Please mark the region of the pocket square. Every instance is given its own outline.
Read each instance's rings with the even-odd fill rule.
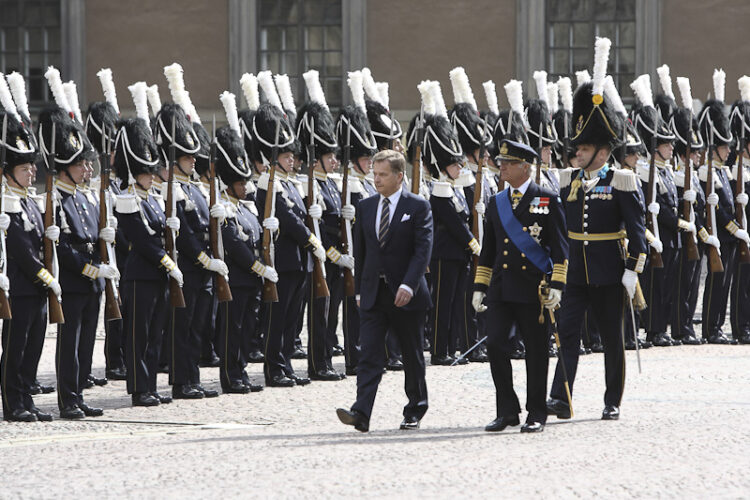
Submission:
[[[404,214],[401,219],[401,222],[404,222],[409,220],[410,218],[410,214]]]

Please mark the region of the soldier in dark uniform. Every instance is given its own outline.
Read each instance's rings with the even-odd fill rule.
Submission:
[[[8,293],[13,315],[12,319],[3,320],[2,331],[2,353],[0,357],[0,389],[2,393],[3,416],[5,420],[22,422],[51,421],[53,416],[40,411],[35,405],[29,390],[31,380],[25,380],[24,373],[37,373],[38,356],[28,346],[43,344],[47,322],[47,290],[52,289],[59,297],[62,291],[59,282],[44,265],[42,255],[44,236],[56,241],[59,236],[59,227],[50,226],[45,233],[40,207],[28,191],[35,179],[37,152],[31,141],[31,134],[14,115],[3,111],[0,115],[0,123],[8,122],[5,137],[0,137],[1,145],[6,154],[3,182],[7,182],[3,202],[4,213],[0,214],[0,230],[6,230],[7,274],[0,275],[0,293]]]
[[[603,95],[604,70],[596,67],[593,81],[579,87],[574,96],[572,122],[575,127],[571,142],[577,151],[579,169],[561,171],[561,196],[565,210],[570,246],[570,259],[566,290],[560,313],[561,352],[547,404],[549,414],[555,414],[560,418],[570,418],[570,409],[566,400],[561,362],[565,364],[572,392],[579,354],[581,326],[585,312],[589,305],[601,330],[604,345],[606,384],[602,419],[617,419],[624,385],[625,362],[622,335],[622,322],[625,311],[625,291],[631,299],[635,294],[638,273],[644,269],[646,250],[644,219],[637,189],[637,178],[632,171],[612,169],[607,162],[613,148],[618,146],[623,134],[623,119],[614,110],[610,99]],[[623,241],[629,239],[627,255],[623,255]],[[597,52],[596,62],[602,60],[601,54]]]
[[[510,355],[513,346],[510,336],[514,323],[523,339],[526,347],[527,396],[526,407],[529,413],[521,432],[543,432],[547,415],[545,403],[548,361],[549,318],[539,321],[541,312],[539,301],[552,312],[559,304],[566,281],[568,245],[565,217],[560,199],[553,191],[538,186],[530,177],[531,165],[538,156],[531,147],[521,143],[503,140],[499,149],[501,180],[508,182],[511,186],[491,199],[485,240],[476,273],[473,303],[478,312],[487,309],[488,333],[488,350],[493,378],[497,393],[497,418],[486,427],[486,431],[502,431],[505,427],[519,425],[520,404],[513,388]],[[540,292],[540,283],[549,279],[549,287],[546,292]]]
[[[526,108],[528,144],[537,151],[539,158],[538,166],[541,170],[540,178],[542,186],[558,193],[560,189],[558,170],[551,167],[552,150],[557,141],[556,133],[553,124],[548,101],[547,84],[546,80],[547,74],[543,71],[538,71],[534,73],[537,86],[538,99],[530,99],[527,103]]]

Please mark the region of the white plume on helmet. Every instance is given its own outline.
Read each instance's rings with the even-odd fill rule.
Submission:
[[[672,81],[670,75],[670,69],[668,65],[665,64],[657,68],[657,72],[662,90],[665,95],[673,99],[675,98],[673,91],[672,85]]]
[[[72,113],[72,109],[67,99],[67,97],[64,91],[59,71],[54,66],[50,66],[45,73],[45,78],[46,78],[50,89],[57,105],[68,113]]]
[[[21,121],[20,115],[18,113],[16,105],[12,97],[10,89],[8,86],[2,73],[0,73],[0,104],[4,108],[6,112],[12,115],[19,121]]]
[[[120,114],[119,106],[118,105],[112,72],[110,68],[103,68],[96,74],[100,81],[105,99],[115,110],[118,115]]]
[[[606,75],[605,82],[604,93],[612,103],[614,110],[623,115],[623,116],[627,116],[627,111],[624,105],[620,95],[614,83],[613,79],[611,75]]]
[[[131,93],[135,107],[136,113],[136,117],[143,120],[150,130],[150,125],[147,95],[147,85],[144,81],[139,81],[127,87]]]
[[[303,76],[307,89],[310,100],[320,105],[325,109],[328,110],[327,102],[319,78],[319,71],[311,69],[304,73]]]
[[[568,112],[572,112],[573,102],[573,98],[572,87],[570,78],[566,77],[560,77],[557,82],[561,101],[563,109]]]
[[[28,100],[26,92],[25,80],[21,74],[15,71],[5,77],[6,78],[18,112],[22,113],[26,116],[30,118],[30,116],[28,105]]]
[[[597,37],[595,43],[595,49],[593,70],[592,83],[593,81],[592,92],[593,95],[603,95],[604,85],[604,81],[606,74],[611,42],[607,37]]]
[[[284,109],[288,111],[296,112],[296,108],[288,75],[284,74],[275,74],[274,78],[279,96]]]
[[[259,95],[257,78],[252,73],[244,73],[240,80],[240,84],[249,109],[253,111],[257,110],[260,104],[260,99]]]
[[[350,89],[354,105],[366,114],[366,107],[364,94],[365,94],[363,83],[363,77],[361,71],[348,72],[347,83]]]
[[[161,108],[161,101],[157,83],[147,87],[147,95],[148,101],[150,105],[153,117],[154,115],[155,117]]]
[[[82,115],[81,111],[77,92],[77,88],[75,82],[71,80],[63,84],[63,89],[69,104],[74,115],[79,124],[83,124]]]
[[[225,91],[219,97],[225,111],[225,113],[229,127],[238,134],[238,136],[242,137],[241,129],[240,129],[238,113],[235,94]]]
[[[424,114],[435,114],[435,104],[431,94],[430,89],[432,82],[433,81],[427,80],[421,82],[417,86],[418,91],[420,92],[422,108]]]
[[[726,75],[723,69],[715,69],[713,75],[713,83],[714,95],[715,99],[723,103],[725,99],[725,89]]]
[[[497,115],[499,114],[499,109],[495,83],[491,79],[482,83],[489,111]]]
[[[476,101],[469,83],[469,79],[463,67],[460,66],[453,69],[449,72],[449,76],[452,86],[455,104],[466,103],[470,105],[475,111],[477,108]]]
[[[548,104],[547,102],[548,98],[547,87],[547,75],[546,71],[535,71],[533,74],[533,78],[535,82],[538,99]]]
[[[591,77],[588,71],[589,70],[583,69],[585,70],[576,71],[575,73],[576,75],[577,87],[579,87],[588,82],[591,81]]]
[[[693,112],[693,99],[691,93],[691,88],[689,78],[683,77],[678,77],[676,79],[681,98],[682,106]]]

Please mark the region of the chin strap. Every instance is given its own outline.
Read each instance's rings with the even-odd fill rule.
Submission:
[[[581,170],[579,174],[571,183],[570,191],[566,201],[571,202],[577,201],[578,196],[578,192],[582,185],[581,177],[583,176],[585,171],[590,167],[595,159],[602,148],[600,145],[597,145],[595,151],[591,157],[589,161]]]

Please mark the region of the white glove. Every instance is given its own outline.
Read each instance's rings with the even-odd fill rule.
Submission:
[[[59,240],[60,233],[60,229],[58,226],[54,225],[50,225],[49,227],[45,229],[45,237],[50,240],[55,241]]]
[[[342,207],[341,213],[343,218],[350,221],[354,219],[355,217],[355,208],[353,205],[347,204]]]
[[[271,266],[267,266],[256,260],[252,267],[252,270],[265,280],[268,280],[274,283],[278,282],[278,274],[276,270]]]
[[[484,292],[478,291],[474,291],[472,297],[472,305],[476,312],[480,313],[487,310],[487,306],[482,303],[486,295]]]
[[[315,203],[316,204],[311,204],[308,210],[308,214],[311,218],[316,219],[320,219],[322,216],[323,211],[321,206],[319,204]]]
[[[651,214],[656,215],[658,215],[660,211],[660,207],[658,203],[657,202],[653,202],[648,205],[648,210]]]
[[[743,229],[738,229],[734,234],[734,236],[738,239],[743,241],[748,245],[750,245],[750,236],[747,231]]]
[[[205,268],[209,271],[214,272],[226,276],[228,275],[228,268],[225,262],[220,259],[211,258],[206,265]]]
[[[706,245],[710,245],[716,248],[716,249],[720,249],[720,242],[716,236],[711,235],[706,239],[705,243]]]
[[[51,289],[56,296],[59,297],[62,295],[62,289],[60,284],[58,280],[53,278],[51,282],[49,284],[48,288]]]
[[[166,226],[173,231],[178,232],[179,232],[180,228],[180,220],[178,217],[172,216],[173,217],[168,217],[166,220]]]
[[[316,258],[322,263],[324,263],[326,259],[326,253],[324,249],[321,245],[317,245],[313,247],[313,253]]]
[[[554,310],[560,303],[562,296],[562,291],[554,288],[550,288],[548,296],[543,300],[543,304],[547,309]]]
[[[5,213],[0,213],[0,230],[5,231],[9,228],[10,222],[10,216]]]
[[[480,202],[476,203],[475,208],[476,212],[481,216],[484,216],[486,212],[486,206],[484,202]]]
[[[685,231],[696,235],[697,229],[694,222],[688,222],[687,226],[685,229]]]
[[[0,274],[0,289],[6,292],[9,292],[10,288],[10,282],[6,274]]]
[[[748,195],[745,193],[741,193],[736,196],[736,201],[743,206],[747,206],[748,202]]]
[[[262,221],[262,225],[264,229],[268,229],[269,231],[274,232],[278,231],[279,227],[279,222],[278,218],[274,217],[268,217]]]
[[[210,209],[210,216],[222,222],[226,219],[226,211],[222,203],[215,203]]]
[[[179,268],[178,267],[174,267],[170,272],[169,270],[169,276],[177,281],[178,285],[182,287],[184,283],[184,279],[183,274]]]
[[[657,253],[662,253],[663,251],[663,244],[659,239],[655,239],[649,243],[651,247],[655,249]]]
[[[354,264],[355,262],[353,257],[349,255],[345,254],[342,254],[340,258],[336,262],[337,265],[343,268],[352,269],[354,268]]]
[[[116,231],[111,227],[105,227],[100,230],[99,235],[99,239],[103,240],[107,243],[112,243],[115,241],[115,237]]]
[[[717,206],[719,202],[719,198],[717,194],[716,193],[712,193],[707,196],[706,203],[711,206]]]
[[[695,202],[696,198],[696,191],[691,189],[689,190],[684,191],[683,196],[683,200],[687,201],[691,203]]]
[[[110,227],[116,231],[118,227],[119,222],[116,216],[108,216],[107,220],[108,224],[108,227]]]
[[[97,278],[116,279],[120,278],[120,274],[117,268],[111,265],[107,264],[101,264],[97,269]]]
[[[635,296],[636,286],[638,278],[636,272],[632,270],[626,269],[623,274],[621,281],[630,299],[631,299]]]

